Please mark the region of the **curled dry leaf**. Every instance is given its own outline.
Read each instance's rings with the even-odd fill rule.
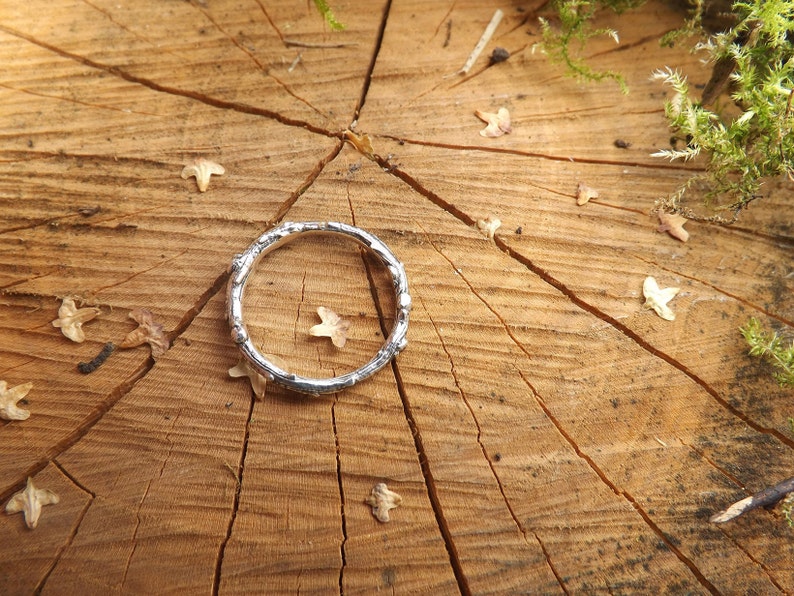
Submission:
[[[118,346],[121,348],[130,348],[139,346],[145,343],[149,343],[152,353],[152,357],[156,359],[164,354],[170,348],[170,342],[164,331],[163,325],[155,322],[152,313],[146,309],[139,308],[131,311],[128,316],[139,324],[138,328],[129,333]]]
[[[402,501],[402,497],[398,494],[388,489],[386,483],[378,483],[373,488],[370,495],[364,502],[371,506],[373,515],[380,522],[385,523],[390,521],[389,511],[399,506]]]
[[[478,110],[474,112],[478,118],[487,123],[486,127],[480,131],[480,135],[484,137],[489,137],[493,138],[502,136],[504,134],[512,132],[511,121],[509,111],[505,108],[499,108],[497,113],[484,112]]]
[[[248,360],[241,358],[236,365],[228,370],[229,376],[233,378],[240,378],[247,377],[257,399],[263,399],[265,395],[267,380],[264,376],[254,369]],[[270,354],[262,354],[265,358],[283,370],[287,371],[287,366],[285,361],[277,356]]]
[[[658,232],[666,232],[671,236],[685,243],[689,238],[689,232],[682,227],[689,221],[685,217],[679,214],[675,214],[659,211],[658,216],[660,223],[657,229]]]
[[[477,225],[478,229],[485,234],[487,238],[492,239],[494,238],[495,233],[501,225],[501,221],[497,218],[493,218],[489,216],[489,217],[484,220],[478,220]]]
[[[205,192],[208,188],[211,175],[224,175],[225,169],[222,165],[202,157],[199,157],[190,164],[184,167],[181,173],[182,179],[187,179],[193,175],[196,179],[197,185],[200,192]]]
[[[671,300],[675,297],[681,288],[674,287],[661,289],[654,278],[650,276],[644,280],[643,289],[643,294],[646,300],[643,306],[647,309],[653,309],[661,318],[671,321],[675,319],[675,314],[667,304]]]
[[[85,336],[82,325],[98,316],[101,311],[95,307],[90,307],[77,309],[73,297],[64,298],[58,312],[58,319],[52,321],[52,325],[57,328],[60,328],[64,336],[77,343],[81,343],[85,340]]]
[[[323,323],[311,327],[309,331],[310,335],[318,337],[330,337],[334,346],[341,349],[345,345],[347,338],[347,332],[352,322],[343,319],[333,311],[327,307],[319,306],[317,312]]]
[[[31,478],[29,476],[27,480],[26,488],[12,496],[5,508],[7,514],[12,514],[22,511],[28,528],[35,529],[37,525],[43,505],[57,504],[60,500],[57,494],[47,489],[39,489],[35,487]]]
[[[599,194],[598,191],[588,186],[581,182],[579,182],[577,187],[577,191],[576,195],[577,199],[577,205],[581,206],[585,204],[590,200],[594,198],[598,198]]]
[[[19,385],[9,389],[6,381],[0,380],[0,418],[7,420],[25,420],[30,417],[30,412],[17,406],[17,403],[24,398],[33,386],[32,382]]]

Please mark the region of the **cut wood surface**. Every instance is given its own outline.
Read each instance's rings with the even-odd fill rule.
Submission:
[[[137,2],[28,0],[0,5],[0,292],[0,379],[12,386],[32,382],[25,421],[0,422],[0,494],[3,506],[30,478],[60,496],[30,531],[20,514],[0,515],[0,594],[244,594],[794,593],[794,535],[777,510],[756,510],[723,526],[709,523],[710,515],[794,473],[793,397],[774,383],[767,365],[749,358],[738,328],[752,315],[785,334],[794,333],[791,184],[773,180],[733,227],[689,223],[687,244],[658,231],[652,207],[704,164],[672,164],[649,155],[671,143],[662,105],[668,91],[648,76],[665,65],[681,68],[694,85],[706,83],[710,72],[687,47],[661,48],[658,39],[682,23],[682,14],[661,1],[596,24],[619,29],[620,41],[593,39],[584,50],[592,67],[623,72],[631,91],[623,96],[614,83],[586,84],[569,77],[533,46],[541,39],[537,16],[552,16],[543,1],[331,1],[345,31],[333,33],[310,2],[291,0]],[[311,398],[269,384],[264,400],[256,400],[248,382],[227,375],[239,359],[225,320],[225,286],[232,257],[278,221],[345,221],[380,236],[405,265],[413,299],[408,348],[387,368],[343,392]],[[347,241],[315,236],[278,249],[259,263],[245,294],[246,321],[256,342],[299,374],[326,378],[356,369],[379,349],[395,315],[390,278],[374,258]],[[118,350],[90,375],[75,368],[136,328],[128,313],[146,308],[167,331],[172,347],[155,361],[148,346]],[[52,325],[63,297],[102,311],[83,327],[87,341],[74,344]],[[308,335],[322,305],[353,322],[344,349]],[[649,275],[663,287],[680,287],[670,322],[643,308],[642,284]],[[365,500],[380,481],[403,497],[388,523],[378,522]],[[179,172],[199,156],[224,165],[205,193]],[[495,35],[468,75],[457,75],[497,7],[505,13]],[[512,116],[512,133],[485,139],[476,111],[495,112],[505,106]],[[368,134],[375,154],[366,156],[344,138],[346,129]],[[578,207],[575,192],[581,181],[599,196]],[[492,240],[476,227],[488,217],[502,221]],[[488,54],[497,46],[509,50],[509,60],[488,66]]]

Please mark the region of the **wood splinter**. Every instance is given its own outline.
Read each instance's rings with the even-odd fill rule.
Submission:
[[[461,75],[467,75],[476,61],[492,37],[495,31],[502,19],[504,14],[501,9],[497,9],[477,44],[462,68],[454,74]]]
[[[758,507],[769,507],[775,504],[790,494],[794,492],[794,477],[790,477],[749,497],[743,499],[733,504],[726,509],[712,516],[709,521],[713,523],[724,523]]]

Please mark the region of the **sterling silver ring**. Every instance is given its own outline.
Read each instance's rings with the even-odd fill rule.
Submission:
[[[295,391],[316,395],[326,393],[332,393],[353,385],[377,372],[406,347],[411,301],[404,266],[384,243],[374,235],[354,226],[335,222],[286,222],[263,234],[244,252],[235,256],[232,261],[227,291],[227,318],[230,326],[232,341],[237,344],[244,357],[255,370],[270,380]],[[377,256],[391,274],[396,298],[396,309],[394,325],[384,344],[372,359],[359,369],[333,378],[321,379],[305,377],[290,373],[266,359],[255,347],[244,324],[242,301],[246,283],[251,272],[261,258],[281,246],[301,236],[320,233],[338,234],[351,238]]]

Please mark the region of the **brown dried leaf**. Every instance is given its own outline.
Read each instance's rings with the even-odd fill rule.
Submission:
[[[131,332],[119,343],[118,347],[123,348],[130,348],[139,346],[145,343],[149,343],[152,353],[152,357],[156,359],[163,355],[170,347],[170,342],[164,331],[163,325],[155,322],[152,313],[146,309],[139,308],[130,311],[129,316],[139,324],[139,327]]]

